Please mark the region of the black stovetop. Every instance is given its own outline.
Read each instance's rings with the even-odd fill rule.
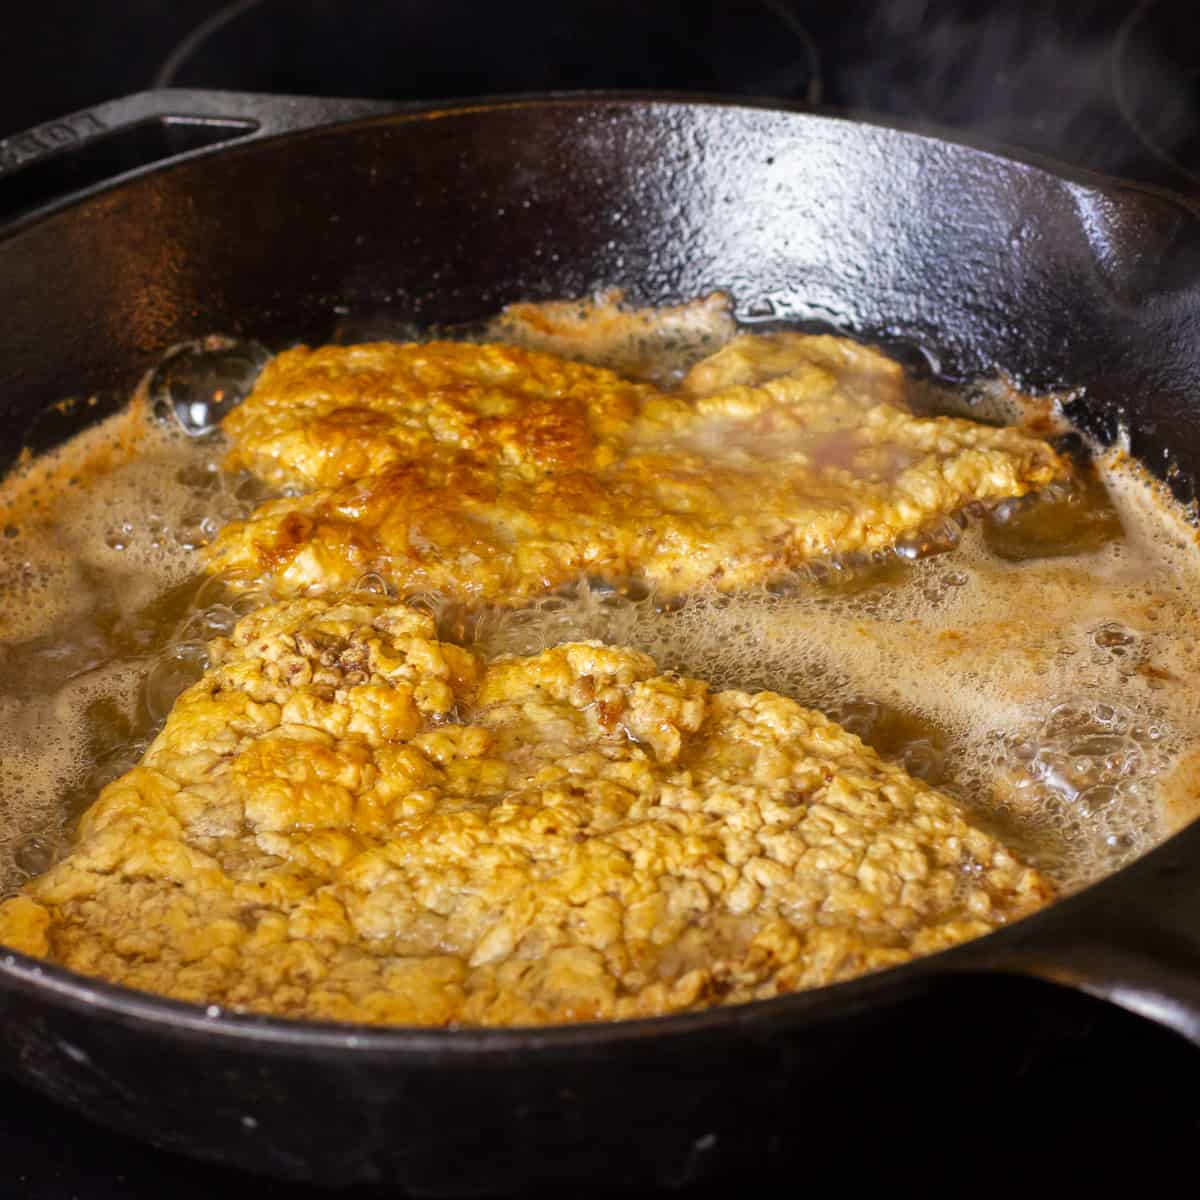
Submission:
[[[537,0],[375,0],[170,0],[119,0],[111,6],[72,0],[38,0],[0,40],[0,137],[104,100],[156,85],[407,99],[573,88],[653,88],[774,97],[930,123],[1093,169],[1200,194],[1200,21],[1194,1],[1017,0],[845,0],[836,5],[800,0]],[[984,1119],[998,1122],[981,1153],[1002,1154],[1010,1167],[1043,1165],[1005,1142],[1002,1107],[1053,1094],[1063,1101],[1046,1146],[1122,1162],[1135,1154],[1153,1154],[1160,1166],[1190,1154],[1200,1127],[1200,1059],[1177,1038],[1081,996],[1066,1005],[1071,1018],[1031,1049],[1020,1079],[1009,1080]],[[307,1189],[258,1180],[217,1167],[195,1165],[106,1132],[17,1085],[0,1082],[0,1194],[39,1200],[141,1200],[152,1196],[274,1199],[309,1194]],[[798,1181],[765,1177],[728,1183],[744,1196],[794,1192]],[[871,1170],[868,1155],[853,1174]]]

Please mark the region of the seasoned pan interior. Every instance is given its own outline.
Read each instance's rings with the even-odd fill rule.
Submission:
[[[1086,390],[1088,418],[1111,433],[1125,420],[1135,454],[1186,492],[1197,465],[1186,405],[1197,371],[1187,338],[1198,254],[1194,215],[1173,198],[1071,178],[944,141],[832,118],[720,104],[568,99],[401,116],[260,143],[163,171],[11,231],[0,247],[6,278],[14,296],[4,358],[6,455],[11,462],[35,420],[63,398],[129,388],[156,357],[178,342],[217,331],[276,344],[326,341],[346,315],[424,326],[477,320],[516,300],[586,295],[599,286],[620,287],[637,303],[665,303],[728,289],[743,319],[812,322],[911,348],[948,377],[972,378],[1001,368],[1033,387],[1068,385]]]
[[[855,127],[827,121],[803,128],[814,137],[781,140],[767,126],[781,114],[728,109],[662,108],[649,123],[646,109],[615,105],[601,112],[564,105],[561,111],[588,125],[585,143],[623,128],[619,212],[594,202],[581,211],[573,201],[548,230],[545,219],[552,189],[584,164],[562,162],[578,138],[563,140],[561,127],[546,131],[546,109],[531,129],[508,128],[535,111],[518,107],[492,114],[502,125],[493,136],[509,137],[561,166],[539,184],[515,170],[494,195],[480,178],[473,194],[482,220],[446,230],[444,205],[435,205],[434,228],[419,232],[427,201],[414,204],[413,220],[404,225],[405,246],[375,247],[376,260],[406,267],[384,281],[365,276],[361,248],[389,232],[323,198],[322,217],[331,227],[354,224],[353,247],[342,260],[324,251],[314,263],[307,289],[288,294],[286,277],[266,304],[241,295],[240,313],[219,324],[222,304],[207,304],[203,326],[266,338],[318,336],[348,319],[355,327],[455,322],[476,318],[502,301],[577,293],[597,284],[626,283],[633,298],[660,302],[693,297],[700,287],[724,286],[736,297],[742,320],[797,325],[824,323],[899,346],[947,379],[1001,366],[1032,383],[1069,383],[1079,391],[1074,413],[1093,431],[1121,436],[1123,415],[1104,406],[1113,375],[1088,384],[1061,355],[1030,362],[1029,337],[1016,338],[1022,318],[1043,339],[1069,334],[1072,356],[1087,344],[1069,324],[1084,317],[1059,310],[1056,326],[1047,315],[1063,279],[1046,275],[1046,264],[1086,251],[1098,256],[1088,274],[1096,290],[1125,315],[1131,293],[1160,289],[1159,308],[1179,302],[1150,261],[1147,228],[1164,241],[1178,237],[1183,218],[1162,202],[1145,200],[1136,253],[1120,246],[1122,212],[1080,188],[1029,170],[1017,189],[1019,167],[978,156],[970,160],[972,188],[986,190],[986,216],[995,218],[1005,197],[1027,206],[1030,180],[1058,190],[1056,214],[1035,240],[1050,251],[1034,262],[1012,252],[1030,239],[1025,226],[1010,223],[989,243],[978,223],[961,215],[967,176],[939,175],[933,184],[909,163],[906,174],[881,145],[855,157],[837,148],[838,136]],[[153,295],[126,274],[139,258],[136,244],[108,264],[113,280],[142,297],[129,321],[143,351],[153,344],[151,321],[163,322],[181,297],[170,292],[188,278],[210,298],[227,296],[235,281],[200,280],[201,270],[231,269],[227,247],[171,247],[172,208],[188,209],[200,229],[206,224],[192,197],[159,199],[167,245],[145,246],[143,271],[160,252],[171,269],[154,282],[167,291]],[[356,177],[372,193],[384,169],[389,205],[410,191],[388,146],[398,129],[376,125],[343,134],[336,145],[334,174]],[[708,155],[684,152],[700,116],[738,121],[723,142],[744,166],[760,154],[757,188],[731,195]],[[652,193],[656,175],[633,135],[638,130],[654,143],[653,161],[684,164],[670,179],[672,226],[650,229],[666,197]],[[945,215],[934,257],[918,260],[918,250],[929,250],[929,229],[916,230],[894,197],[901,184],[917,194],[924,215]],[[868,209],[873,202],[871,254],[861,241],[834,253],[833,231]],[[276,191],[280,174],[272,168],[273,214],[264,196],[248,207],[260,222],[286,223],[290,206]],[[135,184],[130,191],[89,203],[129,203],[141,188],[168,189],[199,165]],[[468,278],[455,278],[445,263],[435,269],[429,247],[435,244],[455,259],[486,265]],[[112,359],[76,376],[119,391],[123,369]],[[803,186],[824,170],[850,192],[840,211],[834,189],[815,197]],[[997,295],[982,299],[985,287],[1017,287],[1027,311],[1006,315]],[[469,112],[398,126],[419,139],[445,122],[480,119]],[[264,150],[284,150],[283,143],[203,164],[223,171],[256,161]],[[5,248],[26,247],[71,212],[16,233]],[[779,224],[772,240],[779,252],[762,261],[762,223],[774,211]],[[236,283],[251,279],[251,292],[272,274],[259,263],[247,271],[244,250]],[[512,207],[524,214],[515,243],[500,236]],[[907,145],[944,155],[973,153],[910,138]],[[347,146],[380,139],[364,163],[353,160]],[[306,148],[306,170],[322,134],[291,145],[293,155]],[[751,260],[750,241],[759,243],[755,273],[733,263],[741,253]],[[891,191],[863,174],[871,161],[887,176]],[[427,276],[407,276],[413,260],[423,255]],[[874,130],[870,138],[883,142],[909,136]],[[338,284],[323,294],[319,288],[335,270]],[[931,296],[930,272],[947,290]],[[53,437],[52,422],[33,433],[36,437]],[[84,256],[93,272],[105,266],[101,259]],[[682,254],[678,248],[699,246],[709,254]],[[478,233],[493,221],[491,245]],[[567,269],[547,271],[545,261],[564,263]],[[1122,254],[1131,259],[1131,269],[1121,275]],[[1172,463],[1176,483],[1187,477]],[[437,141],[427,147],[438,164]],[[1022,345],[1023,360],[1006,340]],[[602,235],[623,227],[622,238]],[[209,213],[210,230],[220,222]]]

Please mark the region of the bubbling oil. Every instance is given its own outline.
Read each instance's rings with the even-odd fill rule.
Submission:
[[[127,410],[11,477],[0,500],[3,528],[0,544],[0,894],[8,894],[61,855],[76,820],[104,786],[136,764],[179,694],[207,667],[207,640],[224,633],[262,597],[230,594],[224,582],[201,575],[198,551],[226,521],[248,514],[262,496],[254,480],[222,472],[223,445],[218,437],[194,440],[150,418],[141,403]]]
[[[771,689],[825,712],[911,773],[960,798],[980,821],[1071,891],[1119,868],[1196,814],[1186,779],[1169,786],[1179,762],[1200,748],[1200,717],[1190,700],[1190,683],[1200,666],[1200,619],[1186,575],[1200,563],[1183,516],[1157,529],[1162,499],[1115,508],[1109,489],[1129,497],[1155,490],[1139,469],[1114,459],[1101,462],[1086,488],[1050,490],[1027,503],[998,508],[981,519],[940,525],[913,541],[922,552],[812,565],[789,581],[734,597],[700,594],[668,612],[649,597],[587,585],[516,612],[488,612],[469,619],[464,632],[485,654],[530,654],[565,640],[593,638],[643,649],[665,667],[705,679],[715,688]]]
[[[1115,452],[1098,461],[1089,483],[937,522],[885,554],[812,564],[787,579],[736,597],[702,593],[667,607],[642,588],[585,582],[519,610],[463,613],[426,598],[447,635],[490,655],[534,653],[565,640],[593,638],[643,649],[667,668],[705,679],[715,688],[771,689],[822,710],[918,777],[961,798],[981,820],[1070,890],[1118,868],[1193,815],[1200,768],[1200,715],[1190,702],[1190,681],[1200,675],[1200,558],[1193,528],[1136,466]],[[0,894],[13,891],[64,853],[73,825],[102,787],[137,763],[177,697],[207,666],[206,643],[267,598],[203,576],[198,552],[227,521],[245,516],[265,497],[253,479],[224,473],[221,435],[189,437],[137,404],[9,479],[0,495]],[[995,411],[1015,415],[1003,387],[991,390]],[[381,580],[368,577],[363,590],[386,591]]]

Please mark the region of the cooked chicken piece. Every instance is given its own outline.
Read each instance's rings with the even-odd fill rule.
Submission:
[[[228,525],[210,550],[209,567],[249,580],[265,577],[280,596],[343,591],[366,573],[378,573],[402,595],[434,590],[461,601],[514,605],[582,576],[643,580],[668,598],[708,585],[728,592],[769,580],[808,560],[883,549],[969,503],[1022,495],[1064,474],[1067,468],[1047,444],[1020,432],[954,418],[917,418],[905,407],[902,369],[883,355],[841,339],[785,335],[740,338],[692,371],[679,392],[663,393],[595,368],[509,347],[440,343],[290,350],[271,363],[251,397],[225,421],[234,465],[248,466],[269,482],[313,491],[266,503],[249,520]]]
[[[831,721],[774,693],[709,692],[701,681],[662,674],[636,651],[580,642],[486,666],[468,651],[435,640],[432,620],[406,607],[370,598],[336,603],[306,599],[259,609],[212,646],[212,668],[182,696],[141,765],[107,787],[82,821],[73,850],[0,910],[0,941],[120,984],[190,1000],[294,1016],[380,1023],[513,1025],[634,1017],[744,1001],[850,978],[970,939],[1046,903],[1051,885],[968,819],[957,803],[888,764]]]

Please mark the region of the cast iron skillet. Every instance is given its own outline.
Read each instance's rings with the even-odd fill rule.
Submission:
[[[1187,498],[1200,469],[1200,218],[1187,201],[907,131],[771,107],[662,97],[582,96],[381,110],[371,104],[161,91],[77,115],[0,145],[0,174],[58,163],[119,127],[189,144],[240,134],[245,144],[202,151],[15,221],[1,237],[3,449],[11,459],[32,428],[44,442],[68,432],[37,418],[62,397],[126,391],[168,346],[215,330],[273,344],[329,338],[344,319],[457,323],[492,313],[507,301],[584,295],[599,285],[624,287],[636,302],[673,302],[721,288],[732,292],[741,318],[829,325],[887,345],[922,349],[951,378],[1006,369],[1031,386],[1069,384],[1085,389],[1078,416],[1102,437],[1126,436],[1134,453]],[[1158,1021],[1200,1045],[1200,823],[1115,876],[1008,929],[934,958],[828,989],[732,1009],[607,1026],[501,1031],[383,1030],[232,1015],[120,990],[11,953],[0,959],[0,1066],[99,1120],[169,1148],[295,1179],[381,1183],[419,1194],[459,1194],[585,1181],[593,1186],[673,1186],[749,1164],[805,1164],[903,1122],[916,1077],[943,1095],[936,1121],[951,1121],[965,1078],[986,1089],[1055,1003],[1056,988],[1011,984],[1015,974],[1071,985]]]

